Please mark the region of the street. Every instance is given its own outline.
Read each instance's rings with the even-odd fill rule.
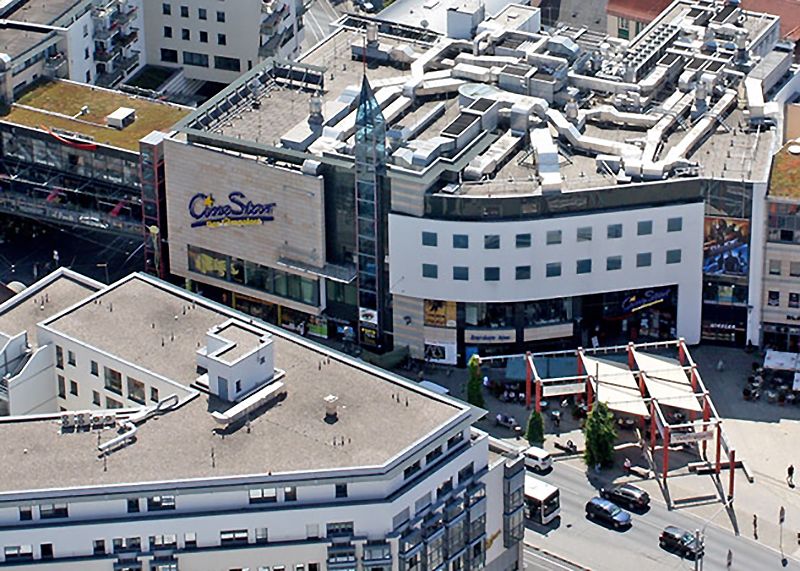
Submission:
[[[624,531],[615,531],[586,519],[584,509],[585,502],[596,494],[596,490],[589,482],[580,460],[556,461],[553,471],[541,478],[558,486],[561,491],[561,517],[554,528],[536,530],[528,526],[525,542],[553,554],[559,554],[580,566],[574,567],[526,548],[525,560],[527,569],[574,569],[587,568],[596,571],[694,569],[694,563],[661,549],[658,544],[658,538],[664,526],[673,525],[692,531],[703,528],[707,522],[685,510],[668,511],[661,497],[652,497],[650,510],[644,514],[633,514],[633,527]],[[738,537],[710,522],[705,528],[706,548],[703,569],[707,571],[725,570],[728,550],[732,550],[733,560],[731,570],[775,569],[782,568],[781,554],[747,537]],[[784,539],[788,551],[794,551],[788,544],[797,540],[787,528]],[[796,559],[789,559],[784,569],[800,569]],[[751,532],[751,522],[741,522],[743,533]],[[716,519],[724,519],[728,517],[721,505]]]

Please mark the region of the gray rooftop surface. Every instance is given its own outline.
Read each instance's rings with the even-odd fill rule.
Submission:
[[[132,483],[159,482],[202,478],[320,470],[380,465],[462,414],[465,409],[447,399],[414,390],[388,374],[366,366],[360,368],[328,350],[269,327],[275,347],[275,367],[284,370],[288,398],[251,420],[250,431],[238,430],[221,438],[212,431],[219,426],[208,411],[226,407],[214,398],[202,394],[177,409],[141,425],[135,442],[109,455],[105,472],[97,451],[97,431],[60,434],[57,420],[0,423],[0,456],[7,459],[0,468],[0,492]],[[101,305],[91,301],[52,322],[54,328],[80,337],[91,345],[120,354],[124,358],[142,357],[143,365],[163,371],[173,371],[186,377],[190,363],[194,375],[195,349],[211,325],[223,323],[231,315],[201,301],[183,317],[180,312],[189,299],[160,284],[137,276],[100,294]],[[159,318],[158,327],[173,321],[176,310],[179,316],[176,341],[160,349],[160,334],[149,335],[151,319]],[[331,394],[338,396],[339,420],[331,425],[324,421],[324,397]],[[111,439],[116,433],[110,429],[101,433],[102,442]],[[210,452],[213,448],[215,466],[211,465]],[[110,301],[115,310],[106,309]]]
[[[51,25],[68,11],[81,2],[81,0],[29,0],[22,3],[18,3],[12,10],[6,12],[3,8],[4,6],[0,3],[0,13],[4,19],[37,24]]]
[[[227,326],[216,334],[235,344],[221,353],[220,352],[219,357],[230,363],[259,347],[262,343],[263,335],[259,335],[237,324],[234,323]]]
[[[38,31],[22,30],[9,27],[0,27],[0,52],[5,53],[14,58],[20,56],[50,37],[55,32],[45,31]]]
[[[81,301],[96,290],[65,275],[57,276],[51,283],[36,291],[26,290],[10,303],[9,307],[0,313],[0,332],[10,335],[16,335],[24,331],[28,333],[28,341],[32,346],[36,344],[36,324],[56,314]]]

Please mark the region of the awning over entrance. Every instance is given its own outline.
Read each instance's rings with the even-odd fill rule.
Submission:
[[[764,368],[776,370],[788,370],[793,371],[800,370],[800,354],[794,353],[769,350],[766,353],[764,361]]]
[[[634,357],[637,367],[644,375],[645,386],[650,396],[656,400],[659,404],[691,411],[702,412],[702,407],[695,393],[689,378],[678,360],[670,358],[634,351]]]
[[[609,409],[621,413],[644,417],[649,417],[649,410],[641,395],[636,378],[628,367],[620,363],[604,359],[589,357],[583,354],[581,356],[586,374],[589,375],[598,400],[606,403]]]

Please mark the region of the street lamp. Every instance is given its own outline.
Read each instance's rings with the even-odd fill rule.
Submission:
[[[694,571],[702,571],[703,567],[704,549],[704,535],[707,527],[720,513],[731,505],[733,501],[733,497],[729,497],[721,507],[705,521],[703,527],[695,530],[695,537],[698,549],[694,562]],[[732,552],[729,551],[729,561],[732,561]]]

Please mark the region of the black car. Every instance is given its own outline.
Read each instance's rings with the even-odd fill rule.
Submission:
[[[674,526],[667,526],[662,532],[659,539],[659,545],[664,549],[679,553],[681,556],[694,559],[702,552],[702,546],[693,533]]]
[[[585,506],[586,515],[589,519],[603,521],[618,529],[624,527],[630,526],[632,522],[630,514],[622,509],[614,503],[599,497],[593,497]]]
[[[649,506],[650,498],[648,493],[640,488],[630,484],[624,484],[610,488],[601,488],[600,492],[600,496],[617,504],[626,506],[630,509],[644,510]]]

